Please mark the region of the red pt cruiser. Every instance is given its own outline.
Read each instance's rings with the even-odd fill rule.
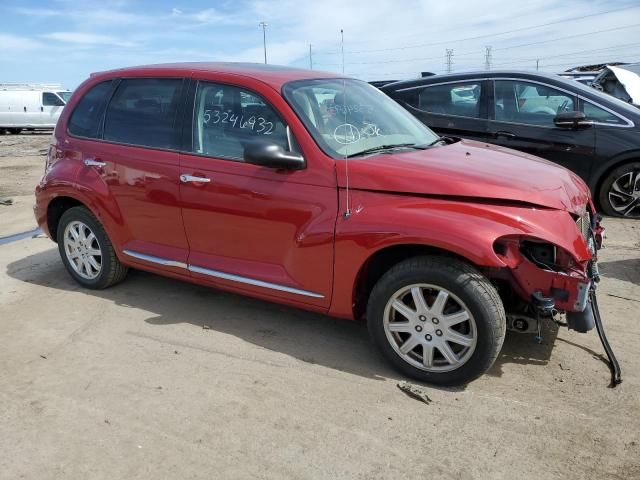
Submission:
[[[187,63],[130,68],[94,74],[77,89],[57,124],[44,175],[36,189],[35,213],[39,224],[58,245],[62,260],[72,277],[87,288],[102,289],[121,281],[131,267],[349,319],[367,318],[371,338],[389,362],[406,375],[435,384],[449,385],[468,382],[488,370],[500,351],[507,328],[535,333],[542,318],[566,311],[569,327],[586,332],[599,322],[593,289],[597,276],[595,257],[602,233],[586,185],[572,172],[532,156],[485,144],[437,136],[384,94],[364,82],[331,74],[262,65]]]

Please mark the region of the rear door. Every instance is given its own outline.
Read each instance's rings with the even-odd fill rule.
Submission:
[[[325,308],[329,307],[333,277],[333,239],[337,210],[337,191],[334,171],[329,172],[332,182],[317,181],[312,151],[306,155],[307,169],[293,171],[280,170],[243,163],[243,145],[251,141],[264,141],[298,151],[295,140],[295,132],[289,129],[284,115],[273,106],[273,100],[283,101],[275,91],[262,85],[262,92],[257,92],[261,84],[255,81],[252,89],[229,84],[206,81],[193,81],[193,98],[188,103],[194,107],[186,129],[185,151],[180,158],[180,170],[184,180],[179,187],[185,228],[190,244],[189,267],[193,276],[223,286],[265,297],[275,297],[293,303],[301,303]]]
[[[101,194],[104,207],[113,210],[116,224],[114,228],[125,254],[149,264],[160,264],[185,275],[188,247],[178,200],[179,190],[179,162],[178,147],[181,125],[180,120],[184,80],[180,78],[129,78],[116,81],[102,121],[104,125],[96,135],[97,139],[74,138],[85,166],[78,177],[78,183],[90,185],[92,190]],[[75,110],[69,124],[74,124]]]
[[[465,80],[438,84],[428,85],[399,92],[399,97],[412,114],[436,132],[442,135],[456,136],[481,141],[486,141],[488,137],[487,124],[487,86],[488,82],[481,80]]]
[[[572,170],[584,179],[589,179],[595,147],[595,129],[588,127],[573,129],[557,128],[554,123],[554,118],[558,112],[578,110],[577,98],[573,93],[542,83],[517,79],[498,79],[493,82],[494,92],[491,111],[492,118],[489,123],[489,129],[493,138],[490,142],[538,156],[552,161]]]

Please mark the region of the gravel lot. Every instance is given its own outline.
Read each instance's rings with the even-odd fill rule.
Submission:
[[[0,478],[17,479],[303,478],[600,479],[640,479],[640,222],[606,219],[607,246],[602,252],[599,298],[607,332],[622,366],[624,382],[616,389],[607,388],[610,376],[596,332],[579,334],[547,324],[541,346],[529,335],[508,334],[502,353],[489,374],[462,389],[423,388],[432,402],[427,404],[408,397],[396,387],[400,377],[387,367],[370,347],[364,326],[250,299],[141,272],[132,272],[124,283],[99,293],[79,288],[64,271],[55,244],[45,238],[27,238],[0,247]],[[35,228],[31,207],[33,187],[42,171],[49,135],[0,136],[0,197],[12,197],[16,204],[0,207],[0,237]]]

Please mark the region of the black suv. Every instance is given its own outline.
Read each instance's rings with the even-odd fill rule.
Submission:
[[[488,71],[471,73],[440,75],[389,84],[380,89],[402,105],[421,121],[442,135],[457,136],[500,145],[529,153],[556,162],[575,172],[587,182],[601,210],[610,215],[640,218],[640,110],[577,82],[564,79],[555,75],[508,71]]]

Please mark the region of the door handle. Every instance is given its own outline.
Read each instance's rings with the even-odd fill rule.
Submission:
[[[106,166],[106,163],[95,159],[90,158],[86,158],[83,162],[85,166],[104,167]]]
[[[211,179],[206,177],[200,177],[187,174],[180,174],[180,179],[182,183],[196,182],[201,183],[208,183],[212,180]]]
[[[513,133],[504,131],[498,131],[493,134],[496,138],[499,137],[514,138],[517,136]]]

